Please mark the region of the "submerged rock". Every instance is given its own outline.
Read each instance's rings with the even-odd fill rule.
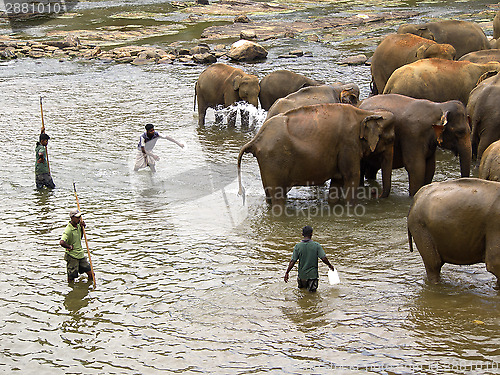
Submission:
[[[358,54],[358,55],[348,57],[338,62],[338,64],[347,65],[361,65],[365,64],[368,59],[366,55],[362,54]]]

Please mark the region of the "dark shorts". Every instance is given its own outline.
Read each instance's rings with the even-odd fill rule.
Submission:
[[[44,173],[46,174],[42,174],[36,175],[36,187],[37,189],[41,189],[45,186],[51,189],[55,189],[55,185],[52,178],[50,174]]]
[[[318,279],[309,279],[305,280],[298,278],[297,277],[298,287],[299,288],[306,288],[311,292],[315,292],[318,287]]]
[[[78,277],[79,274],[86,273],[91,271],[90,265],[85,257],[81,259],[77,259],[72,257],[66,253],[65,255],[65,259],[67,263],[67,271],[68,279],[72,280]]]

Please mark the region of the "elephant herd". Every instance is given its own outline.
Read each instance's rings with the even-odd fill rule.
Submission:
[[[242,100],[257,107],[259,101],[267,113],[266,120],[252,140],[242,146],[237,159],[240,193],[244,194],[241,178],[241,161],[245,153],[252,153],[257,159],[267,203],[285,206],[288,191],[294,186],[322,185],[330,180],[328,200],[331,205],[344,198],[348,203],[356,199],[356,189],[364,184],[364,178],[375,179],[378,169],[382,171],[382,198],[390,194],[392,169],[405,168],[408,174],[410,196],[414,196],[408,217],[408,234],[411,248],[413,239],[423,259],[429,281],[438,282],[443,263],[463,264],[486,263],[487,270],[495,275],[500,287],[500,181],[500,120],[500,49],[495,49],[497,40],[489,41],[479,26],[471,22],[451,20],[414,25],[402,25],[395,34],[387,35],[375,49],[371,63],[371,95],[366,99],[359,101],[359,87],[353,83],[326,84],[287,70],[271,72],[261,80],[236,68],[221,63],[213,64],[201,73],[195,87],[200,126],[204,126],[206,109],[221,105],[225,107]],[[452,151],[459,156],[461,179],[431,184],[436,166],[436,150],[438,146]],[[469,178],[473,159],[479,164],[479,179]],[[500,37],[500,10],[494,20],[494,36]],[[242,116],[242,124],[249,119]]]

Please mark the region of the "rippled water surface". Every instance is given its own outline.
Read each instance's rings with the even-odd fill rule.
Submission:
[[[410,202],[405,171],[394,171],[392,195],[386,200],[364,200],[356,213],[329,211],[320,198],[323,189],[304,188],[291,190],[286,211],[277,217],[266,206],[256,159],[248,154],[243,158],[243,182],[248,193],[245,206],[237,195],[236,158],[240,147],[253,137],[255,129],[230,128],[214,124],[213,112],[209,111],[207,127],[199,128],[193,106],[193,86],[204,66],[170,65],[140,67],[89,62],[26,59],[0,63],[0,130],[4,137],[0,197],[0,372],[13,373],[155,374],[160,373],[325,373],[433,374],[438,373],[499,373],[499,315],[500,297],[493,277],[482,264],[471,266],[444,266],[440,286],[428,286],[419,253],[409,253],[405,218]],[[261,77],[278,68],[289,68],[328,82],[351,81],[360,84],[363,98],[368,95],[369,68],[336,66],[338,58],[361,52],[371,54],[381,36],[396,29],[392,23],[372,30],[348,31],[354,39],[315,43],[300,38],[266,42],[270,52],[268,61],[241,67]],[[295,243],[300,240],[300,228],[306,224],[314,226],[316,240],[322,243],[331,262],[338,268],[342,283],[334,287],[327,284],[327,266],[320,265],[320,285],[316,295],[298,290],[293,281],[285,285],[282,278]],[[83,278],[73,286],[67,286],[62,248],[57,244],[74,206],[73,181],[77,185],[98,285],[94,291]],[[480,21],[489,2],[435,2],[389,2],[384,6],[421,12],[419,19],[459,15]],[[156,173],[132,171],[137,140],[147,122],[186,145],[184,150],[163,139],[154,148],[160,157]],[[44,115],[49,141],[50,165],[57,189],[39,192],[34,189],[34,149],[41,123],[39,97],[44,97]],[[310,11],[317,15],[378,9],[379,3],[341,2]],[[436,181],[459,177],[458,160],[449,152],[439,151]],[[293,47],[313,52],[313,57],[290,60],[276,58]],[[82,9],[97,8],[99,3],[89,2]],[[118,5],[105,2],[106,10]]]

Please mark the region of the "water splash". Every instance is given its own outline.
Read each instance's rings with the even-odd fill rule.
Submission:
[[[267,113],[263,108],[259,109],[252,105],[244,101],[240,101],[230,106],[225,108],[221,105],[217,106],[215,110],[215,120],[216,124],[230,126],[245,128],[251,130],[258,129],[264,123]]]

